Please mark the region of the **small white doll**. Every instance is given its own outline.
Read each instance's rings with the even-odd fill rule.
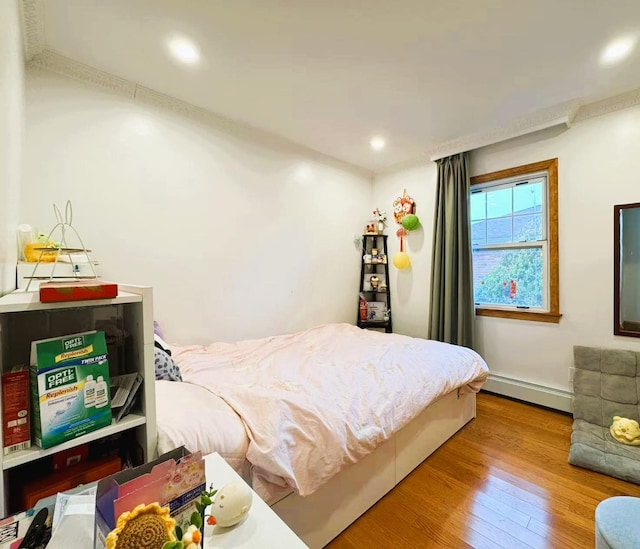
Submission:
[[[232,481],[221,488],[216,497],[209,510],[210,517],[209,524],[213,523],[222,527],[227,527],[232,526],[240,522],[248,513],[252,504],[252,493],[247,484],[242,481]]]

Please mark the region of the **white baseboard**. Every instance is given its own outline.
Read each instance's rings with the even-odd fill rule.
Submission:
[[[572,393],[510,378],[490,374],[489,378],[483,387],[483,390],[505,396],[570,413],[572,412]]]

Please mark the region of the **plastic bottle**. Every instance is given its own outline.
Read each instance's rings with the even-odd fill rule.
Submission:
[[[22,224],[18,226],[17,233],[18,243],[19,261],[26,261],[25,250],[28,244],[36,243],[36,236],[35,231],[30,225],[26,224]]]
[[[85,408],[92,407],[96,405],[96,382],[91,374],[89,374],[86,379],[84,387],[84,404]]]
[[[107,391],[108,389],[107,385],[102,376],[98,376],[96,385],[95,394],[95,407],[98,408],[104,407],[108,402],[108,395]]]

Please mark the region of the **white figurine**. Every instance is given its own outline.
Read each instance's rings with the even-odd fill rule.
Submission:
[[[244,481],[232,481],[221,488],[210,508],[209,513],[215,520],[215,524],[224,527],[232,526],[240,522],[248,513],[252,504],[252,491]]]

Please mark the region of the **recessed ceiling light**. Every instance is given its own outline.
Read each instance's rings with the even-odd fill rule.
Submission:
[[[635,36],[629,36],[617,39],[608,44],[601,54],[601,63],[606,65],[615,63],[620,61],[629,55],[635,46],[637,40]]]
[[[130,120],[130,126],[133,131],[137,134],[141,136],[150,136],[153,132],[153,127],[152,123],[150,119],[142,116],[136,116]]]
[[[377,151],[381,150],[385,147],[386,143],[386,142],[384,138],[380,136],[374,136],[370,141],[370,145],[372,149]]]
[[[168,47],[171,54],[174,58],[181,62],[192,65],[197,63],[200,59],[200,53],[196,44],[191,40],[182,36],[173,36],[168,41]]]
[[[304,163],[297,166],[294,172],[294,180],[300,183],[307,181],[311,178],[312,174],[312,169],[309,164]]]

